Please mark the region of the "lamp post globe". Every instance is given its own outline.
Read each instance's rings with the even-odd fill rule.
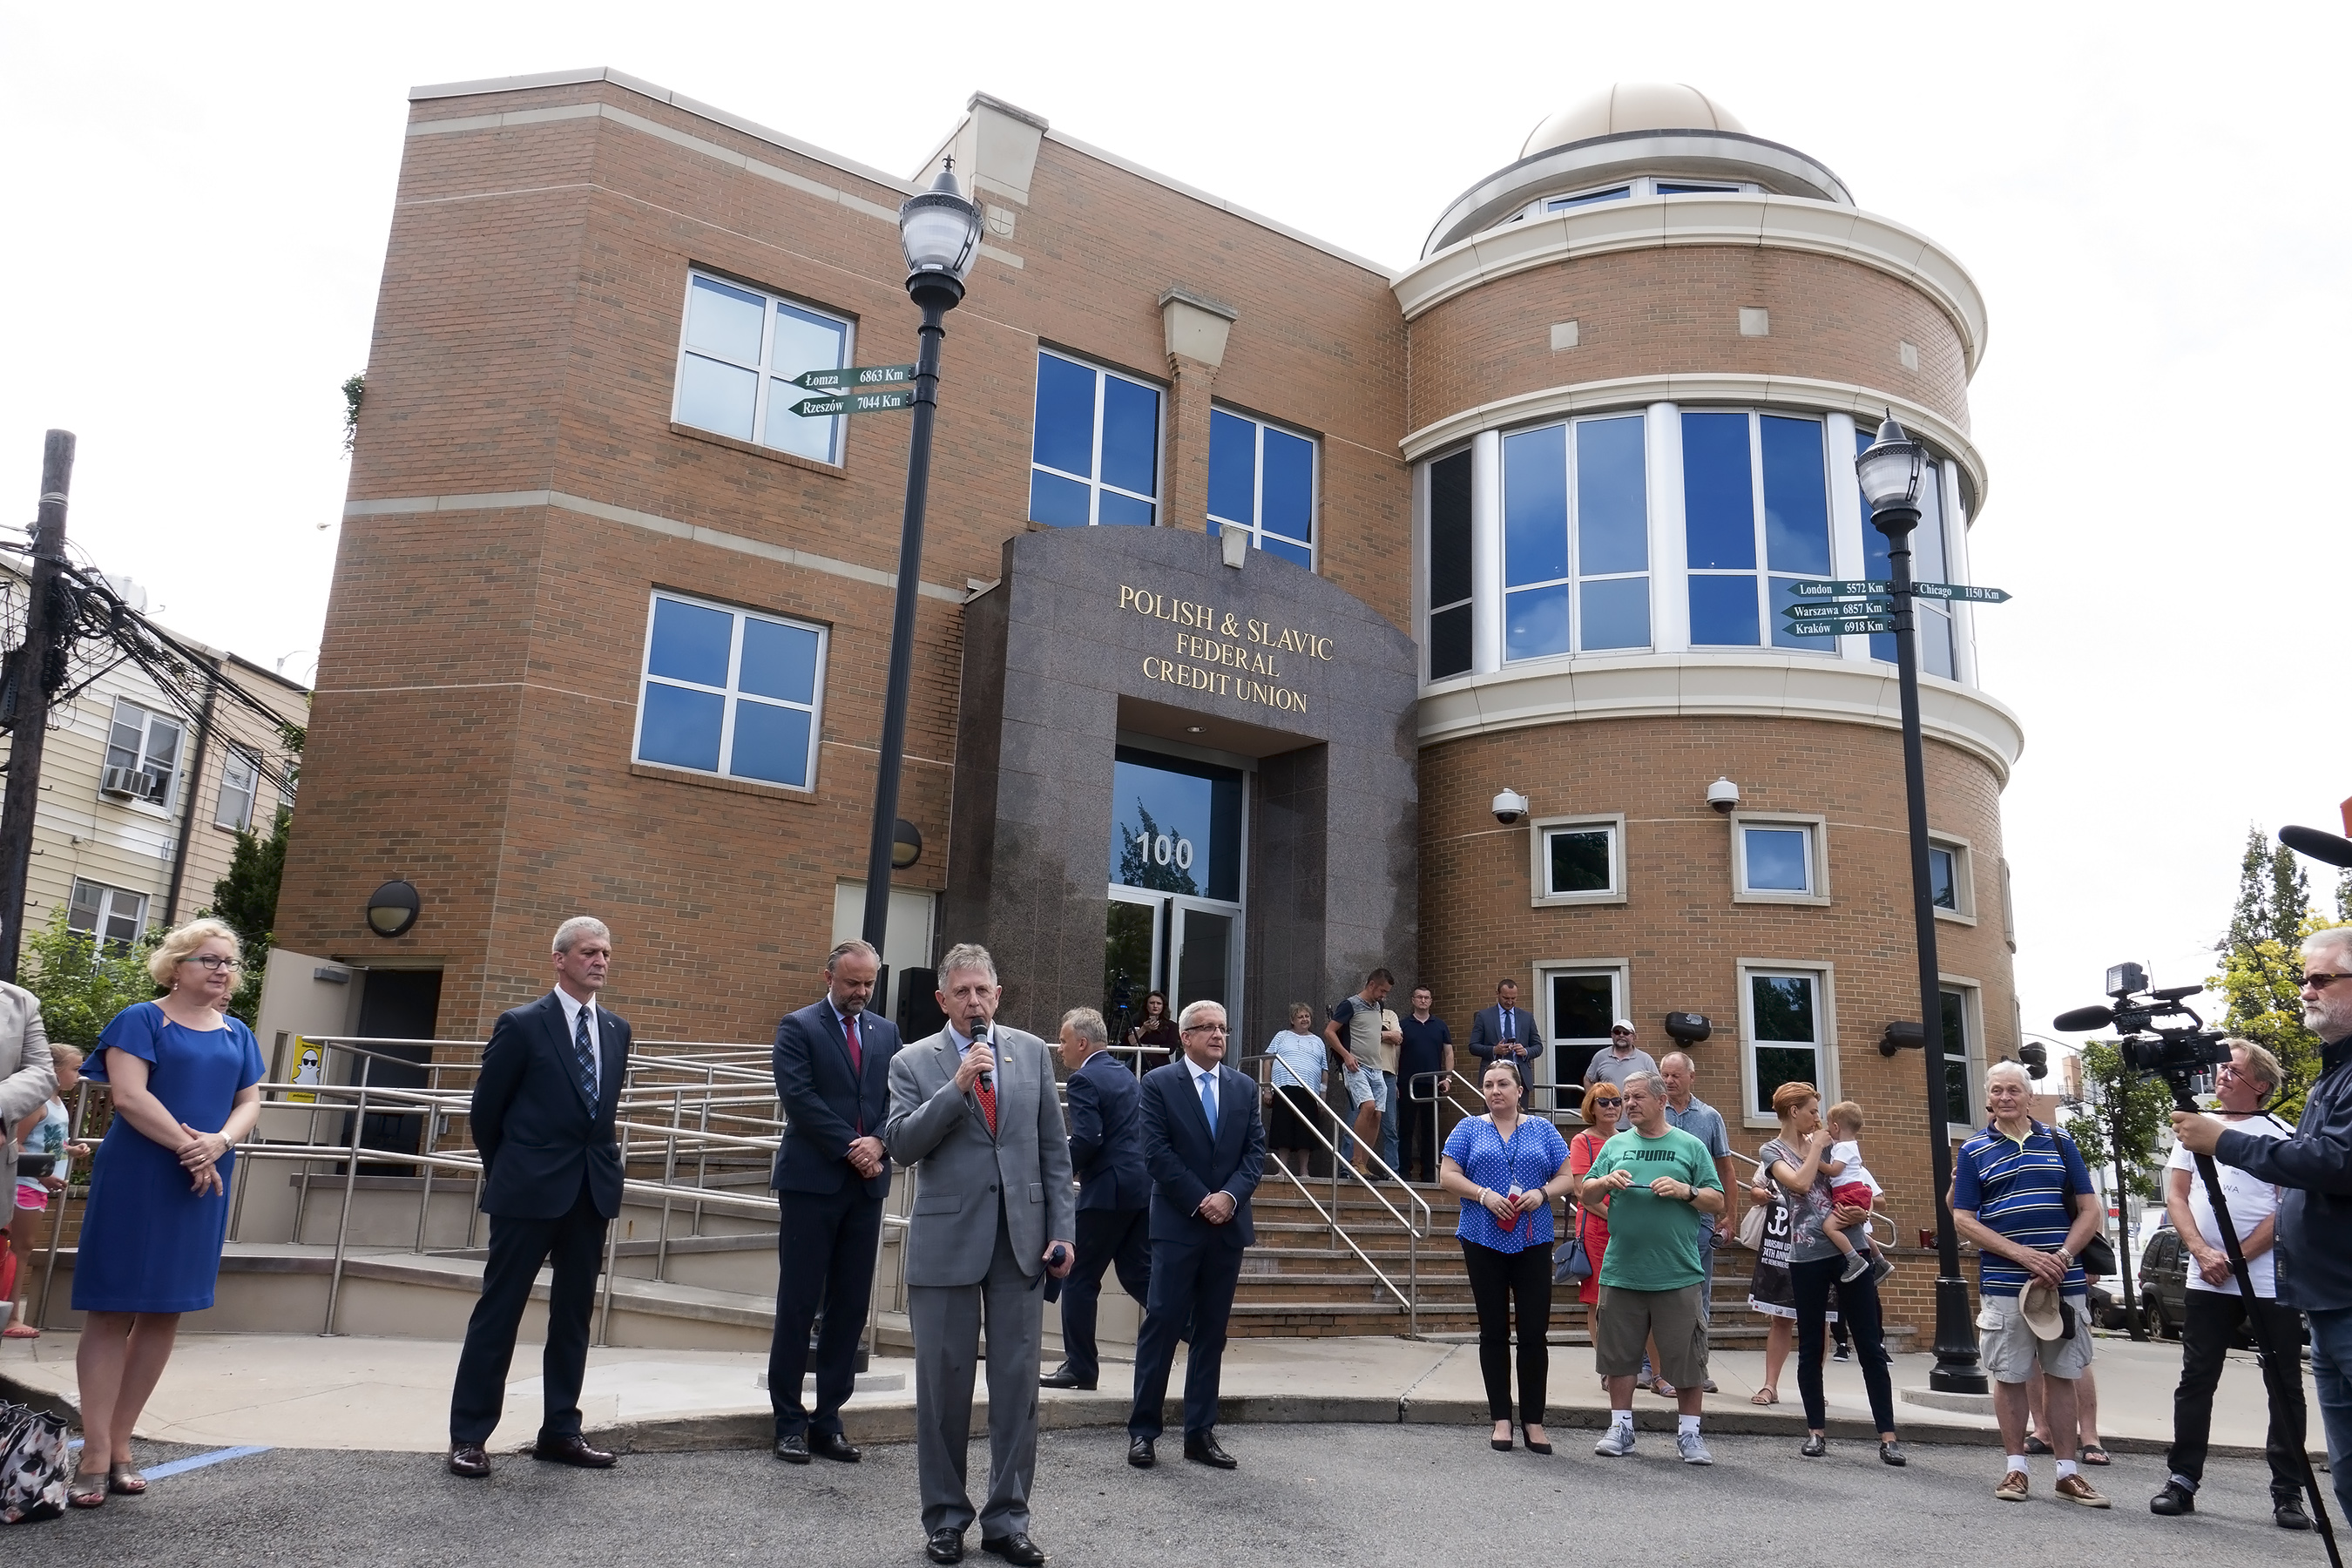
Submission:
[[[891,877],[898,862],[898,803],[910,683],[922,544],[945,314],[960,303],[979,247],[981,209],[962,195],[952,174],[950,158],[929,189],[909,197],[900,208],[899,222],[908,295],[921,311],[919,354],[912,395],[908,469],[869,851],[861,938],[885,953]],[[913,838],[919,855],[919,832]]]
[[[1910,522],[1916,523],[1918,513],[1917,502],[1925,467],[1925,449],[1919,443],[1910,439],[1890,414],[1882,423],[1871,446],[1856,457],[1856,469],[1862,493],[1872,511],[1874,524],[1885,531],[1886,514],[1908,512]]]

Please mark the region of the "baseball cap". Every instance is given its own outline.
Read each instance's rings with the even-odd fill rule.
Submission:
[[[1621,1018],[1615,1021],[1612,1027],[1613,1032],[1621,1030],[1630,1033],[1635,1032],[1635,1026],[1632,1020]]]

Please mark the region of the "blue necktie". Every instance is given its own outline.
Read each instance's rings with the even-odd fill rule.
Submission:
[[[1203,1073],[1198,1076],[1197,1082],[1201,1095],[1201,1104],[1213,1141],[1216,1134],[1217,1115],[1213,1074]]]
[[[578,1012],[573,1045],[581,1090],[592,1111],[598,1100],[594,1050],[590,1038],[589,1023],[590,1005],[583,1005]]]

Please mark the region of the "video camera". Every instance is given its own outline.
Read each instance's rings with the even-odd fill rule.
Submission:
[[[2174,1089],[2176,1100],[2186,1106],[2193,1094],[2192,1080],[2231,1060],[2223,1031],[2204,1026],[2202,1018],[2183,1001],[2205,990],[2202,984],[2150,989],[2143,965],[2127,962],[2107,969],[2105,988],[2113,1005],[2076,1008],[2053,1019],[2053,1026],[2063,1032],[2077,1032],[2113,1026],[2121,1037],[2119,1047],[2124,1065],[2135,1073],[2163,1077]],[[2161,1026],[2159,1019],[2183,1019],[2187,1022]]]

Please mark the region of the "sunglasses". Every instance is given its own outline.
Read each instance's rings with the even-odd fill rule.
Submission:
[[[1623,1100],[1617,1098],[1603,1098],[1597,1100],[1593,1102],[1596,1108],[1613,1108],[1622,1106]]]
[[[2297,983],[2299,987],[2311,989],[2323,990],[2335,982],[2347,977],[2346,973],[2309,973],[2300,976]]]

